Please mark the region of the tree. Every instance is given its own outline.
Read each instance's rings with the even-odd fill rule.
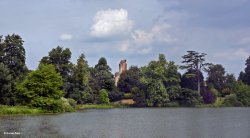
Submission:
[[[57,46],[57,47],[52,49],[48,54],[48,56],[43,57],[40,62],[40,64],[52,64],[54,65],[56,70],[62,76],[63,82],[63,86],[62,84],[61,89],[65,90],[67,95],[70,86],[69,86],[68,82],[72,74],[73,70],[73,65],[70,61],[71,57],[71,52],[69,48],[64,49],[63,47]]]
[[[181,62],[187,64],[182,66],[181,65],[181,69],[193,70],[197,72],[194,74],[189,74],[192,75],[194,77],[197,77],[197,84],[198,84],[197,87],[198,93],[200,96],[201,86],[201,82],[200,77],[198,77],[196,76],[200,76],[201,71],[204,70],[204,71],[206,70],[206,66],[210,65],[208,64],[210,63],[205,63],[205,58],[206,54],[205,53],[201,53],[201,54],[195,51],[186,51],[189,53],[181,57],[185,60]]]
[[[180,92],[178,94],[174,100],[175,101],[179,103],[179,105],[184,106],[195,106],[195,105],[199,99],[199,96],[197,91],[194,91],[190,89],[182,88],[178,91],[176,92]]]
[[[52,112],[60,112],[63,110],[62,107],[62,103],[61,98],[63,95],[63,91],[59,88],[62,84],[62,78],[59,73],[57,73],[53,65],[49,64],[49,65],[44,64],[40,64],[38,69],[37,70],[30,73],[28,75],[25,79],[21,84],[19,84],[17,88],[23,101],[23,104],[30,105],[35,107],[39,107],[47,111]]]
[[[94,68],[90,68],[91,78],[90,77],[90,82],[89,84],[92,90],[93,96],[93,101],[94,103],[98,102],[99,98],[98,100],[99,93],[101,89],[106,89],[109,93],[113,91],[117,91],[115,89],[115,85],[114,78],[111,72],[111,68],[108,66],[107,61],[104,57],[101,57],[98,62],[98,64],[96,64]]]
[[[245,64],[246,66],[245,70],[244,71],[246,72],[241,72],[239,76],[239,80],[248,85],[250,85],[250,55],[248,59],[247,59]]]
[[[11,99],[10,101],[11,96],[10,98],[11,92],[11,88],[12,82],[11,84],[12,78],[12,77],[8,68],[2,63],[0,63],[0,104],[10,104]]]
[[[158,107],[165,106],[168,104],[169,100],[169,96],[166,89],[165,88],[163,84],[160,80],[152,80],[148,85],[147,91],[148,93],[147,105],[150,106]]]
[[[197,73],[196,72],[195,70],[188,70],[187,72],[182,75],[181,80],[181,87],[183,88],[187,88],[193,90],[197,90],[198,81],[198,77],[200,81],[203,82],[204,78],[202,72],[199,73],[199,78],[198,76],[194,77],[193,74]],[[204,84],[202,83],[200,85],[202,91],[204,87]]]
[[[208,76],[207,81],[208,85],[211,84],[216,89],[220,92],[221,92],[223,87],[224,87],[225,83],[225,70],[223,66],[219,64],[215,64],[217,65],[213,65],[209,66],[208,71]]]
[[[71,56],[71,52],[69,48],[63,49],[63,47],[57,46],[57,47],[52,49],[49,53],[48,56],[42,58],[40,62],[40,63],[45,64],[53,64],[55,67],[56,71],[60,73],[64,81],[65,81],[70,74],[72,70],[72,63],[70,62]]]
[[[91,93],[91,89],[89,85],[90,75],[89,66],[85,58],[84,54],[81,54],[77,61],[77,65],[74,67],[72,76],[68,79],[68,87],[66,95],[66,97],[68,97],[72,98],[78,102],[76,103],[88,103],[92,102]]]
[[[137,87],[139,84],[140,86],[140,80],[139,82],[140,76],[140,71],[138,67],[136,66],[131,66],[128,71],[123,72],[120,76],[120,78],[117,85],[118,89],[123,92],[127,93],[132,91],[132,88]]]
[[[3,63],[8,67],[13,78],[15,80],[22,78],[25,73],[27,73],[28,70],[25,64],[25,50],[23,46],[23,42],[24,42],[20,36],[18,35],[13,34],[11,35],[7,35],[4,40],[0,40],[4,42],[1,42],[0,55],[2,55],[0,60],[2,60],[1,62]]]
[[[104,89],[101,89],[99,93],[99,102],[102,104],[108,104],[111,102],[109,100],[108,91]]]

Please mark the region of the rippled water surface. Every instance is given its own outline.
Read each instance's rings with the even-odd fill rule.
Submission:
[[[4,116],[0,117],[0,137],[27,137],[72,138],[130,138],[207,138],[250,138],[250,108],[128,108],[126,109],[101,109],[85,110],[76,112],[57,115],[24,116],[14,116],[8,117]],[[4,135],[4,132],[15,132],[21,134],[9,135]]]

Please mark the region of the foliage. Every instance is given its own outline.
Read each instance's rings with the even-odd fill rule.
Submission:
[[[223,66],[219,64],[215,64],[217,65],[213,65],[209,66],[208,71],[208,75],[207,82],[208,84],[212,84],[216,90],[217,89],[220,93],[221,92],[223,87],[224,87],[225,83],[225,70]]]
[[[114,77],[111,72],[111,68],[108,65],[106,59],[102,57],[103,58],[100,58],[97,65],[95,65],[95,67],[90,69],[91,76],[89,84],[90,88],[92,89],[93,103],[97,103],[99,99],[99,93],[101,89],[106,89],[108,92],[115,91],[115,86]]]
[[[231,94],[226,96],[225,97],[225,101],[224,99],[223,105],[228,107],[241,106],[242,104],[237,100],[237,96],[235,94]]]
[[[9,98],[11,92],[11,88],[12,82],[11,84],[12,78],[12,77],[8,68],[2,63],[0,63],[0,104],[9,104],[10,99],[9,101],[10,96]]]
[[[63,91],[58,88],[62,85],[62,77],[55,70],[54,66],[50,64],[51,65],[40,64],[39,68],[37,70],[30,73],[28,75],[22,83],[18,86],[18,90],[21,96],[25,103],[26,104],[36,107],[40,107],[45,110],[53,112],[58,112],[62,111],[62,102],[60,99],[63,95]]]
[[[243,73],[242,71],[239,76],[239,80],[248,85],[250,85],[250,56],[249,56],[245,63],[246,67]]]
[[[15,34],[11,34],[13,35],[7,35],[0,46],[3,48],[0,48],[1,52],[0,51],[1,57],[0,61],[8,67],[12,76],[14,80],[22,78],[22,77],[28,70],[25,64],[25,50],[23,46],[23,42],[24,42],[20,36]]]
[[[123,97],[124,99],[124,93],[119,91],[114,91],[114,90],[110,92],[109,93],[109,98],[111,102],[113,102],[121,100]]]
[[[117,86],[120,92],[121,91],[127,93],[131,92],[131,91],[133,87],[137,87],[140,83],[139,78],[140,80],[140,72],[139,68],[135,66],[131,66],[128,71],[123,72],[120,76],[120,78],[118,82]]]
[[[135,106],[140,107],[145,107],[147,105],[146,98],[144,91],[138,88],[139,87],[134,87],[132,90],[132,92],[134,96],[133,95],[133,99],[135,102]]]
[[[194,74],[197,72],[194,70],[188,70],[187,72],[182,75],[181,80],[181,87],[184,88],[190,89],[193,90],[197,90],[198,82],[198,77],[193,75]],[[199,75],[199,80],[202,82],[204,81],[204,78],[202,72],[200,72]],[[201,90],[205,89],[204,88],[204,84],[202,83],[200,85]]]
[[[101,89],[99,93],[99,103],[103,104],[107,104],[110,103],[109,96],[108,95],[108,91],[104,89]]]
[[[205,90],[203,94],[202,93],[204,103],[207,104],[213,104],[216,100],[216,96],[209,88],[205,88]]]
[[[199,53],[195,51],[186,51],[189,53],[187,54],[183,56],[182,55],[183,60],[182,63],[186,64],[182,66],[179,67],[182,69],[193,70],[194,72],[193,74],[189,74],[192,76],[197,78],[197,89],[199,95],[201,93],[200,89],[201,91],[201,85],[202,81],[200,79],[200,77],[199,77],[202,70],[206,71],[207,70],[206,67],[207,65],[208,67],[209,63],[205,63],[205,58],[206,54],[204,53]]]
[[[166,106],[169,101],[169,96],[163,84],[160,80],[154,80],[148,84],[147,93],[148,91],[147,102],[147,106],[152,106],[157,107]]]
[[[244,106],[250,106],[250,86],[247,85],[241,82],[238,82],[235,86],[234,94],[235,93],[237,97],[237,100]]]
[[[195,106],[195,105],[199,99],[199,97],[198,92],[190,89],[185,88],[181,88],[178,92],[177,90],[178,94],[178,96],[173,100],[179,103],[179,105],[184,106]]]
[[[72,73],[73,68],[73,64],[70,62],[71,56],[71,52],[69,48],[64,49],[63,47],[57,46],[57,47],[52,49],[48,54],[48,56],[43,57],[40,62],[40,64],[52,64],[54,65],[57,72],[61,75],[63,80],[63,84],[61,85],[61,89],[63,89],[66,93],[64,94],[68,94],[69,88],[70,90],[69,85],[71,83],[67,83],[71,80],[69,80]]]
[[[72,76],[69,77],[68,82],[68,87],[67,92],[65,96],[66,97],[72,98],[78,102],[76,103],[90,103],[93,101],[91,93],[91,89],[89,85],[90,75],[89,67],[84,55],[85,54],[81,54],[77,61],[77,65],[73,68],[73,72]]]

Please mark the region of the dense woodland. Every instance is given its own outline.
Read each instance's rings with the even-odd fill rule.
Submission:
[[[182,56],[183,60],[182,65],[176,65],[175,62],[167,60],[164,54],[159,54],[159,59],[150,61],[147,65],[142,67],[132,66],[126,71],[121,74],[117,87],[115,86],[114,77],[106,59],[103,56],[93,68],[89,66],[84,54],[80,55],[75,64],[71,62],[71,52],[69,48],[64,48],[59,46],[51,50],[48,55],[42,58],[36,70],[29,70],[25,63],[25,50],[23,46],[24,41],[19,35],[14,34],[0,37],[0,104],[5,105],[23,105],[40,108],[47,111],[56,112],[60,112],[65,108],[63,102],[67,99],[72,106],[75,101],[78,104],[107,104],[115,102],[125,98],[132,98],[136,103],[132,106],[143,107],[175,107],[182,106],[189,107],[209,104],[210,105],[221,100],[223,106],[250,106],[250,56],[246,61],[245,66],[245,70],[240,72],[238,79],[232,74],[226,73],[225,69],[221,64],[206,63],[206,54],[188,50],[186,55]],[[178,70],[184,70],[185,74],[180,74]],[[207,73],[207,79],[202,75]]]

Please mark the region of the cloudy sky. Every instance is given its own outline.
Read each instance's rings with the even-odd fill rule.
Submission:
[[[207,61],[217,64],[222,64],[228,73],[234,73],[237,77],[239,72],[244,69],[244,64],[250,52],[250,0],[147,0],[47,0],[0,0],[0,34],[5,35],[13,33],[19,34],[25,41],[24,46],[26,50],[27,64],[30,69],[35,69],[40,59],[48,54],[51,49],[59,45],[64,47],[70,48],[72,52],[72,62],[76,63],[76,60],[81,53],[85,54],[88,61],[91,66],[95,65],[100,57],[106,57],[113,73],[118,71],[118,64],[121,59],[126,58],[129,66],[134,65],[142,66],[157,58],[159,53],[164,53],[168,60],[174,61],[179,65],[181,62],[181,56],[185,54],[187,50],[192,50],[207,53]]]

